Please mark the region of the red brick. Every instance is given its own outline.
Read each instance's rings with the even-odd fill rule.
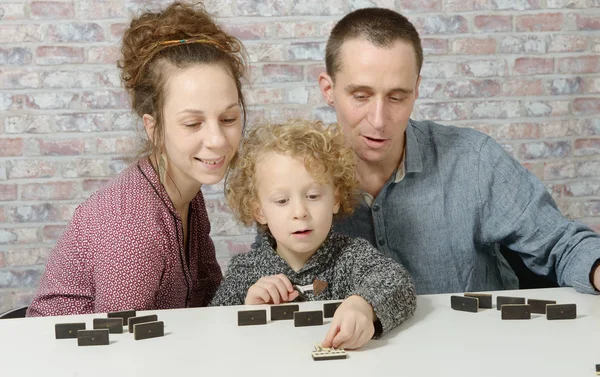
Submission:
[[[119,72],[114,70],[108,70],[108,69],[103,72],[95,72],[96,79],[92,80],[95,82],[98,82],[100,87],[113,88],[121,88],[121,80]]]
[[[562,161],[550,161],[544,163],[544,171],[542,177],[543,180],[551,180],[562,179],[575,178],[575,165],[573,162],[560,160]]]
[[[262,22],[260,23],[238,24],[229,23],[223,25],[224,29],[229,33],[233,35],[242,40],[247,40],[266,39],[267,22]]]
[[[419,98],[425,99],[426,98],[432,98],[443,99],[444,93],[444,87],[442,83],[435,82],[428,80],[422,80],[419,89]],[[320,91],[315,93],[315,99],[319,98],[316,103],[322,104],[324,100]]]
[[[584,203],[583,208],[583,212],[584,216],[600,216],[600,201],[589,201]]]
[[[576,156],[586,156],[600,154],[600,138],[593,139],[579,139],[574,141],[574,149],[575,147],[574,154]]]
[[[578,30],[600,30],[600,18],[597,14],[593,15],[586,15],[586,16],[577,14],[576,17],[577,26]]]
[[[80,155],[86,153],[86,144],[85,140],[81,139],[59,140],[50,140],[38,139],[40,149],[40,153],[44,156],[65,156]]]
[[[37,1],[33,1],[30,5],[30,9],[31,15],[33,19],[48,19],[52,20],[59,19],[70,19],[74,17],[74,4],[70,2]]]
[[[123,90],[100,90],[92,92],[90,91],[82,93],[81,102],[83,108],[90,109],[124,109],[129,107],[127,93]]]
[[[302,82],[304,79],[303,67],[301,65],[285,64],[266,64],[257,67],[253,67],[253,71],[257,72],[257,74],[253,75],[255,79],[254,84],[267,84],[291,82]],[[316,77],[313,82],[316,82]]]
[[[317,42],[301,42],[299,43],[291,43],[288,51],[288,55],[290,60],[300,60],[319,61],[323,61],[325,57],[325,43]]]
[[[600,114],[600,98],[576,98],[573,102],[573,113],[578,116],[595,115]]]
[[[526,116],[532,116],[536,117],[543,116],[561,116],[570,114],[569,107],[570,103],[567,99],[562,101],[527,101],[522,104],[525,109]]]
[[[74,161],[70,161],[65,164],[62,169],[62,176],[67,178],[88,177],[102,177],[111,176],[110,161],[103,159],[79,159]]]
[[[110,180],[108,179],[85,179],[82,184],[83,190],[83,195],[84,197],[88,197],[106,185]]]
[[[483,77],[506,76],[507,72],[506,61],[499,59],[495,60],[478,60],[465,62],[461,64],[461,69],[464,75],[470,77]]]
[[[582,56],[570,58],[563,58],[557,59],[559,73],[567,73],[571,74],[580,73],[591,73],[600,72],[600,56]]]
[[[78,198],[80,197],[79,192],[79,183],[72,181],[64,181],[60,182],[49,182],[41,183],[21,184],[21,200],[66,200]]]
[[[23,153],[23,138],[4,138],[3,136],[0,140],[0,157],[21,156]]]
[[[495,80],[459,80],[455,81],[451,81],[446,84],[446,88],[444,92],[445,95],[451,98],[473,98],[490,97],[498,95],[501,90],[501,85],[499,81]]]
[[[79,0],[76,2],[77,6],[77,19],[97,20],[104,19],[119,19],[128,18],[129,16],[125,7],[130,2],[124,2],[120,0],[104,0],[100,1],[94,0]],[[145,0],[144,4],[139,4],[141,10],[142,6],[152,6]]]
[[[492,38],[481,39],[479,38],[459,38],[451,41],[451,52],[455,54],[476,55],[485,55],[494,54],[496,51],[496,40]]]
[[[15,184],[0,184],[0,201],[9,201],[16,200],[18,196],[17,185]]]
[[[318,82],[318,78],[321,73],[326,72],[326,68],[323,64],[320,64],[316,65],[310,65],[306,66],[305,71],[306,69],[306,82],[309,84],[315,84]]]
[[[0,86],[4,89],[19,89],[40,88],[40,80],[37,72],[29,70],[21,69],[17,69],[15,70],[0,70]]]
[[[36,48],[36,63],[42,65],[49,65],[72,64],[82,63],[85,61],[83,48],[79,47],[55,46],[44,46]]]
[[[106,131],[110,129],[110,128],[106,119],[106,114],[100,113],[76,113],[72,114],[57,115],[54,120],[57,130],[61,132],[87,132]]]
[[[413,23],[421,35],[442,34],[454,35],[459,34],[463,34],[468,32],[468,22],[466,18],[457,15],[455,16],[439,16],[417,17]]]
[[[0,3],[0,19],[5,20],[23,20],[26,18],[25,11],[25,2],[15,2],[13,3]]]
[[[600,93],[600,77],[587,77],[585,81],[584,87],[586,88],[586,93]]]
[[[573,119],[569,120],[565,120],[547,121],[540,124],[540,138],[560,138],[574,136],[580,136],[582,133],[582,128],[578,121]]]
[[[6,251],[6,262],[8,266],[17,267],[26,266],[41,265],[45,265],[50,254],[52,250],[51,248],[29,248],[25,249],[13,249]]]
[[[455,12],[470,11],[474,10],[473,0],[443,0],[443,10],[447,12]],[[394,8],[392,6],[387,8]]]
[[[80,88],[88,89],[91,87],[98,86],[97,81],[98,81],[96,72],[81,70],[57,70],[41,72],[43,88],[61,89]]]
[[[289,21],[275,22],[272,26],[273,31],[270,32],[267,39],[278,39],[301,38],[312,38],[319,37],[321,33],[320,27],[320,23],[307,21]]]
[[[600,181],[580,181],[568,183],[564,185],[565,189],[565,196],[570,197],[584,197],[591,196],[600,195]]]
[[[474,21],[475,29],[484,32],[508,32],[512,30],[512,16],[481,15],[474,17]]]
[[[496,127],[495,134],[495,138],[501,140],[513,140],[530,139],[534,139],[539,137],[539,132],[538,125],[534,123],[517,123],[515,124],[507,124]]]
[[[600,177],[600,160],[588,160],[586,161],[582,161],[577,163],[577,177]]]
[[[546,38],[542,36],[532,35],[520,36],[522,35],[511,35],[503,37],[500,41],[497,48],[499,53],[525,54],[529,53],[538,54],[542,54],[546,52]]]
[[[541,0],[474,0],[474,10],[521,10],[538,9],[542,8],[542,4]]]
[[[447,102],[437,102],[435,103],[421,103],[416,105],[416,112],[420,115],[418,118],[441,121],[458,120],[467,119],[468,117],[467,111],[463,103]]]
[[[536,14],[520,16],[516,16],[516,30],[520,32],[529,31],[529,32],[552,31],[560,31],[563,26],[563,13],[546,13],[544,14]]]
[[[264,0],[259,2],[252,0],[237,0],[237,16],[282,16],[289,15],[291,12],[290,3],[276,0]]]
[[[569,9],[576,8],[590,8],[589,0],[547,0],[547,7],[553,9],[551,8],[558,9],[565,8]]]
[[[26,228],[16,228],[2,227],[0,230],[0,245],[5,244],[19,244],[38,243],[37,228],[28,227]]]
[[[521,145],[519,153],[520,158],[528,160],[534,159],[559,158],[565,158],[569,156],[571,149],[569,142],[565,141],[559,141],[554,143],[550,142],[537,142],[525,143]]]
[[[99,154],[118,154],[125,155],[131,152],[133,147],[139,141],[137,135],[130,135],[126,136],[106,137],[97,138],[95,142],[98,155]]]
[[[7,212],[8,212],[9,221],[15,223],[42,223],[55,222],[59,220],[59,215],[56,207],[49,203],[44,203],[42,204],[32,204],[34,205],[23,204],[9,207]]]
[[[30,95],[25,98],[26,102],[25,106],[29,109],[41,109],[45,110],[50,109],[68,109],[74,104],[79,95],[66,92],[37,92],[37,93]]]
[[[87,63],[94,64],[116,64],[117,60],[121,57],[120,48],[116,46],[111,46],[109,47],[93,47],[88,50],[88,54]]]
[[[400,8],[403,12],[408,11],[417,11],[420,13],[431,11],[442,11],[442,0],[399,0]]]
[[[479,101],[473,102],[472,117],[474,119],[507,119],[518,117],[520,116],[520,105],[518,101],[496,101],[490,100],[488,101]]]
[[[525,75],[548,74],[553,73],[554,69],[554,60],[550,58],[517,58],[515,61],[514,71],[516,75]]]
[[[43,33],[41,25],[27,24],[6,24],[4,25],[0,24],[0,43],[9,44],[14,44],[26,42],[32,42],[36,43],[41,42]]]
[[[114,24],[110,25],[110,30],[111,40],[114,41],[120,41],[125,31],[129,26],[129,24],[127,23],[116,23],[118,24]]]
[[[289,14],[296,15],[310,15],[319,16],[342,15],[345,13],[346,5],[344,0],[332,0],[325,2],[321,2],[319,5],[321,6],[315,6],[314,2],[307,0],[292,0],[292,8]]]
[[[579,134],[588,135],[600,135],[600,119],[596,117],[592,119],[584,119],[579,122],[582,130]]]
[[[14,65],[18,66],[29,65],[32,61],[32,53],[30,49],[19,47],[15,47],[11,48],[0,48],[0,66]]]
[[[0,268],[5,268],[6,264],[5,259],[5,254],[4,252],[0,252]]]
[[[50,42],[66,43],[77,42],[83,43],[88,42],[100,42],[104,41],[104,33],[102,27],[95,23],[60,23],[48,25],[45,41]]]
[[[548,52],[577,52],[586,51],[588,44],[588,40],[586,36],[578,35],[564,35],[554,35],[550,36],[550,43],[548,48]]]
[[[57,163],[52,161],[28,160],[18,160],[12,162],[8,175],[8,179],[33,178],[46,178],[53,177],[57,172]]]
[[[444,39],[424,38],[422,41],[422,48],[425,55],[444,55],[448,53],[448,40]]]
[[[502,89],[501,94],[507,96],[536,96],[543,95],[543,89],[542,80],[536,79],[508,78],[502,81]]]
[[[573,78],[568,78],[552,79],[548,80],[546,84],[548,93],[552,95],[565,95],[582,94],[584,91],[584,80],[580,77]]]
[[[42,228],[42,240],[45,242],[53,242],[57,241],[64,232],[66,230],[66,226],[64,225],[47,225]]]

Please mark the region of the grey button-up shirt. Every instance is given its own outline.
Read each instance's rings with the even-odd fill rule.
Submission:
[[[402,263],[412,275],[418,294],[517,289],[518,279],[498,250],[500,244],[518,252],[528,267],[535,273],[552,278],[562,286],[571,286],[581,292],[596,293],[590,282],[591,267],[600,257],[600,237],[584,224],[564,218],[542,183],[518,162],[511,157],[489,136],[473,130],[441,125],[428,121],[419,122],[410,120],[406,133],[405,177],[397,182],[395,171],[370,206],[363,199],[352,216],[336,223],[335,230],[366,239],[383,253]]]

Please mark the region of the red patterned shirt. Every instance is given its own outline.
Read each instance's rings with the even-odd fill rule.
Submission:
[[[189,220],[189,247],[187,256],[183,244],[182,221],[148,159],[143,159],[121,173],[77,208],[71,222],[50,256],[37,293],[27,312],[27,316],[40,316],[95,313],[134,309],[145,310],[205,306],[209,303],[222,279],[221,271],[216,259],[214,245],[209,236],[210,227],[203,197],[201,192],[191,201]]]

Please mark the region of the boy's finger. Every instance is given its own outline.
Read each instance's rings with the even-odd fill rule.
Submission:
[[[280,275],[276,275],[284,284],[288,292],[293,292],[294,290],[293,284],[290,281],[287,276],[283,274],[278,274]]]
[[[299,295],[301,293],[295,290],[293,292],[289,294],[288,299],[288,301],[292,301],[295,300]]]

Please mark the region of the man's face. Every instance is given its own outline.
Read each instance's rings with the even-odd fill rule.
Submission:
[[[420,81],[414,48],[408,43],[399,40],[386,47],[378,47],[364,39],[352,39],[343,44],[339,55],[340,69],[335,75],[335,83],[325,72],[320,76],[319,83],[323,94],[329,104],[335,107],[338,122],[351,146],[361,161],[372,166],[397,166],[402,154],[405,131],[418,94],[418,86]]]

